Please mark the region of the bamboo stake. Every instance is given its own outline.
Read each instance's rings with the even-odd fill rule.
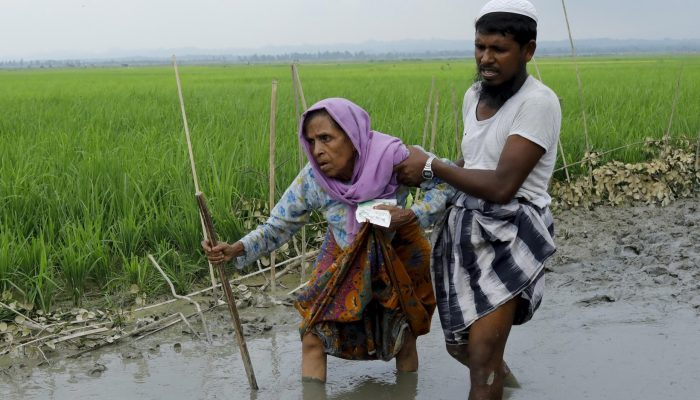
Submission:
[[[430,146],[429,151],[434,154],[435,150],[435,141],[436,137],[438,120],[439,104],[439,92],[435,92],[435,98],[433,112],[433,116],[431,136]]]
[[[269,209],[271,213],[275,203],[275,162],[276,140],[276,116],[277,80],[272,80],[271,97],[270,121],[269,142]],[[275,264],[276,251],[272,251],[270,254],[271,278],[271,292],[274,293],[276,289]]]
[[[535,57],[533,55],[532,59],[535,69],[538,76],[538,81],[539,79],[542,83],[543,82],[541,73],[537,62]]]
[[[669,151],[669,143],[670,133],[677,105],[680,95],[680,91],[681,79],[683,71],[683,63],[681,65],[676,85],[674,98],[668,126],[663,138],[664,142],[664,151],[667,152]]]
[[[200,218],[203,228],[204,237],[208,239],[211,245],[215,246],[217,242],[212,222],[203,195],[199,189],[199,187],[193,153],[186,116],[179,75],[175,56],[173,56],[173,60],[180,103],[190,159],[191,168],[196,191],[195,195],[198,202],[200,213]],[[226,272],[223,264],[219,263],[217,266],[224,293],[237,335],[236,335],[251,389],[256,390],[258,389],[244,337],[242,334],[242,329],[230,285],[226,276]],[[212,288],[216,285],[212,274]],[[209,263],[210,268],[213,266]]]
[[[155,259],[150,253],[147,257],[164,278],[169,286],[174,297],[178,299],[184,300],[194,305],[200,318],[207,340],[210,344],[212,341],[212,337],[209,330],[205,319],[200,306],[197,302],[186,296],[182,296],[177,294],[173,284],[165,272],[164,272]],[[185,319],[185,323],[189,325],[189,324]],[[197,334],[196,333],[193,329],[193,333]]]
[[[567,162],[565,156],[564,149],[561,140],[558,140],[558,144],[561,156],[563,167],[562,167],[565,172],[565,174],[567,182],[570,182],[570,176],[568,167]]]
[[[431,88],[429,94],[428,102],[426,106],[426,112],[423,132],[421,145],[425,149],[428,130],[428,128],[430,121],[431,107],[433,99],[433,95],[435,87],[435,78],[433,75],[431,83]]]
[[[584,130],[586,149],[589,154],[591,151],[591,145],[588,132],[586,112],[585,111],[585,103],[582,83],[581,81],[579,69],[576,57],[575,48],[572,35],[567,11],[566,9],[565,0],[561,0],[563,8],[570,43],[573,62],[574,62],[577,80],[579,96],[580,100]],[[589,179],[592,179],[592,166],[589,165]]]
[[[566,159],[563,146],[560,138],[558,142],[559,151],[561,156],[563,167],[565,174],[567,182],[570,182],[570,176]],[[538,76],[538,80],[543,83],[544,83],[542,76],[535,57],[533,57],[532,60],[535,67],[536,72]],[[560,105],[561,107],[561,99],[559,99]]]
[[[216,264],[222,286],[227,302],[233,325],[246,372],[251,389],[258,390],[258,388],[243,332],[235,301],[229,281],[227,278],[225,268],[223,263]],[[203,193],[197,192],[196,196],[201,216],[204,222],[209,242],[214,247],[217,243],[217,238],[211,217],[209,213]]]
[[[462,155],[461,148],[461,143],[462,131],[460,127],[459,109],[457,104],[456,95],[454,88],[452,86],[451,96],[453,108],[453,112],[455,125],[455,139],[456,159],[460,159]]]
[[[297,117],[297,126],[299,126],[301,122],[300,120],[302,112],[299,102],[301,101],[301,108],[306,111],[307,105],[304,95],[302,86],[300,81],[296,64],[291,65],[292,78],[294,93],[295,113]],[[301,259],[302,259],[300,267],[300,282],[306,282],[306,265],[305,261],[306,259],[305,255],[307,250],[306,235],[306,226],[303,226],[301,230]],[[304,168],[306,161],[306,159],[300,142],[298,147],[299,151],[299,166],[300,170]]]
[[[421,143],[421,147],[425,152],[428,129],[431,119],[431,114],[433,102],[433,98],[435,89],[435,78],[433,75],[431,82],[431,88],[429,94],[428,102],[426,106],[426,113],[424,126],[422,138]],[[420,196],[421,192],[420,186],[415,190],[414,202],[418,200]]]
[[[191,171],[195,188],[195,193],[200,191],[198,178],[197,176],[189,129],[184,103],[180,78],[176,58],[174,54],[172,57],[172,61],[175,73],[178,94],[183,122],[190,161]],[[216,284],[216,281],[212,264],[208,262],[211,283],[213,288]],[[206,240],[206,234],[204,224],[200,216],[200,221],[202,228],[203,234]]]

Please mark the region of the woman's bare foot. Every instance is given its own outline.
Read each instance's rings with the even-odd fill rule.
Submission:
[[[416,346],[416,338],[410,330],[406,328],[404,341],[400,350],[396,356],[396,367],[398,371],[405,372],[415,372],[418,368],[418,356]]]
[[[327,364],[327,356],[324,350],[323,344],[317,336],[309,333],[304,336],[302,342],[302,380],[306,381],[313,380],[322,382],[326,382]]]

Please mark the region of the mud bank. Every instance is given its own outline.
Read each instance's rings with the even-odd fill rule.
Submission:
[[[695,399],[700,391],[700,283],[700,200],[696,198],[680,200],[664,208],[635,207],[561,211],[555,214],[558,251],[548,264],[547,287],[544,303],[531,322],[513,329],[505,356],[523,388],[506,391],[507,399]],[[260,390],[251,393],[224,307],[207,316],[214,339],[212,345],[183,332],[182,324],[138,341],[93,351],[75,359],[56,358],[41,367],[24,367],[20,360],[0,370],[0,399],[69,399],[84,398],[119,399],[130,398],[215,399],[464,399],[469,387],[467,370],[446,354],[437,316],[433,320],[432,331],[418,341],[421,366],[416,374],[397,374],[392,362],[350,362],[329,358],[329,379],[326,385],[300,383],[300,345],[296,325],[298,318],[293,307],[278,305],[265,308],[250,307],[241,311],[252,327],[247,341]]]

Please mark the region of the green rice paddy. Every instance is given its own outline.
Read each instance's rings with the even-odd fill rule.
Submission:
[[[150,252],[160,259],[181,292],[208,275],[200,247],[201,235],[173,68],[135,68],[0,71],[0,291],[9,290],[47,311],[55,300],[69,299],[78,304],[88,295],[127,290],[135,284],[145,293],[157,291],[161,281],[144,257]],[[271,80],[279,80],[277,111],[277,194],[281,193],[298,171],[295,106],[289,65],[234,65],[207,67],[180,66],[180,73],[201,189],[205,193],[221,239],[232,241],[244,234],[242,217],[248,199],[267,200],[268,144]],[[670,131],[672,139],[689,138],[695,142],[700,130],[700,56],[659,56],[639,58],[580,58],[578,62],[583,88],[587,126],[593,150],[603,151],[650,138],[661,138],[668,129],[677,86],[679,95]],[[374,129],[398,136],[408,143],[421,143],[432,76],[439,96],[439,118],[435,151],[442,156],[456,157],[456,133],[461,127],[461,99],[474,74],[473,60],[299,65],[299,72],[308,105],[325,97],[347,97],[365,108],[371,116]],[[582,114],[574,64],[568,58],[537,59],[542,80],[560,96],[563,110],[562,141],[568,163],[580,160],[586,150]],[[607,155],[628,162],[644,160],[651,156],[643,146],[633,146]],[[531,63],[531,74],[538,76]]]

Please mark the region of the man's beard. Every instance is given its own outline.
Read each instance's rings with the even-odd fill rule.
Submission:
[[[520,81],[521,75],[520,73],[515,75],[510,79],[498,85],[491,85],[486,82],[481,75],[478,66],[477,71],[473,81],[477,84],[475,88],[479,97],[479,100],[485,102],[486,105],[494,109],[498,109],[519,90],[522,85]]]

